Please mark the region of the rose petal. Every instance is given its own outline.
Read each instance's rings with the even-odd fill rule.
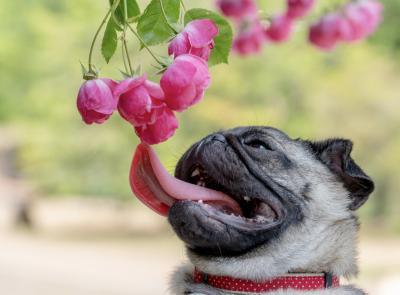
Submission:
[[[117,98],[118,97],[124,93],[125,93],[138,86],[142,84],[146,81],[147,78],[146,75],[144,75],[142,76],[133,78],[129,78],[120,82],[116,88],[114,90],[114,94]]]
[[[205,89],[210,85],[210,76],[206,61],[195,55],[181,55],[175,59],[174,63],[170,65],[163,75],[160,81],[160,85],[165,94],[165,102],[172,110],[179,111],[183,111],[197,102],[203,96]]]
[[[292,32],[293,26],[293,20],[285,15],[280,15],[282,16],[277,16],[273,18],[270,27],[266,30],[266,34],[268,39],[274,42],[283,42],[287,40],[290,36]]]
[[[134,129],[142,141],[148,144],[157,144],[165,141],[174,135],[175,132],[179,125],[178,121],[175,116],[173,112],[168,108],[164,108],[162,113],[154,123],[143,126],[137,127]]]
[[[208,46],[210,42],[212,42],[214,37],[218,36],[218,28],[212,20],[208,19],[203,19],[199,20],[195,20],[188,23],[185,28],[185,32],[187,32],[188,36],[191,46],[199,48],[201,47]]]
[[[179,33],[171,42],[168,47],[168,53],[169,55],[173,55],[176,57],[180,55],[189,53],[191,46],[188,36],[188,32],[182,31],[184,32]]]
[[[164,93],[159,84],[153,82],[146,79],[145,84],[144,84],[151,97],[152,97],[158,100],[164,100]]]

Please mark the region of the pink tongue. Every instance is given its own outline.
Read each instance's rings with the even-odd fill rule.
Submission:
[[[165,216],[167,215],[170,207],[178,200],[204,201],[210,204],[218,204],[219,206],[226,207],[233,212],[240,213],[241,211],[240,206],[231,198],[224,193],[188,183],[175,178],[168,173],[161,163],[153,149],[148,145],[141,143],[137,148],[132,162],[130,174],[130,181],[131,187],[136,196],[146,205],[153,210],[158,213]]]

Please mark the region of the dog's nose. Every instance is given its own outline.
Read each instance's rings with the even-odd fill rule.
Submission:
[[[225,136],[219,133],[215,134],[214,134],[208,137],[206,141],[209,142],[214,141],[218,141],[222,143],[226,143],[226,139]]]
[[[194,151],[196,156],[198,155],[203,147],[204,144],[212,143],[213,141],[217,141],[223,143],[227,143],[225,136],[219,133],[216,133],[205,138],[201,141],[199,143],[195,149]]]

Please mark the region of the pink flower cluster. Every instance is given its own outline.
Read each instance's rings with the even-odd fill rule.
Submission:
[[[378,26],[381,20],[383,7],[381,3],[375,0],[357,0],[359,1],[352,2],[342,7],[341,11],[328,14],[324,16],[310,28],[309,35],[310,42],[316,46],[324,50],[332,50],[339,42],[352,42],[361,40],[372,34]]]
[[[245,55],[257,53],[261,50],[265,41],[279,43],[287,41],[290,37],[292,33],[295,21],[306,16],[311,10],[315,4],[315,0],[286,0],[286,11],[271,18],[271,22],[267,28],[263,28],[258,16],[256,4],[254,0],[217,0],[217,5],[220,11],[226,16],[232,18],[237,27],[238,32],[233,45],[233,49],[241,55]],[[355,0],[342,7],[339,11],[326,14],[316,23],[312,25],[309,31],[309,41],[322,50],[328,50],[332,49],[340,42],[352,42],[364,39],[374,32],[381,21],[383,8],[379,0]]]
[[[179,124],[174,112],[181,112],[200,101],[210,84],[210,76],[207,61],[214,45],[213,39],[218,33],[218,28],[210,19],[191,21],[171,42],[168,49],[169,54],[175,56],[172,64],[168,66],[162,76],[159,84],[149,81],[145,75],[126,79],[118,83],[110,79],[96,79],[87,81],[81,86],[77,100],[77,106],[85,124],[99,123],[103,123],[117,110],[122,117],[131,124],[142,141],[152,145],[165,141],[173,136]]]
[[[267,28],[263,28],[257,12],[257,6],[253,0],[217,0],[217,6],[224,15],[233,19],[238,29],[238,33],[234,41],[233,49],[238,53],[242,55],[257,53],[261,50],[265,41],[275,42],[277,43],[286,41],[292,33],[294,21],[305,16],[312,8],[315,0],[287,0],[287,8],[284,14],[273,17],[270,24]]]

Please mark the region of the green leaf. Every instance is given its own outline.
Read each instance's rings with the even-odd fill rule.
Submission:
[[[132,22],[137,21],[137,18],[140,14],[140,8],[136,0],[126,0],[127,6],[127,12],[128,22]],[[124,8],[125,4],[124,5],[124,0],[120,0],[120,2],[118,6],[114,12],[114,16],[117,22],[121,25],[125,23],[125,12]],[[113,4],[115,0],[109,0],[110,5],[112,5]]]
[[[180,0],[152,0],[145,10],[141,17],[139,19],[137,27],[138,32],[141,37],[147,45],[155,45],[163,42],[175,36],[175,34],[168,24],[163,14],[160,1],[162,1],[166,16],[167,16],[168,21],[172,26],[178,22],[180,14]]]
[[[102,54],[106,61],[108,63],[112,57],[115,53],[118,44],[117,27],[116,25],[113,17],[110,17],[107,25],[105,31],[102,42],[101,50]]]
[[[219,32],[218,36],[214,39],[215,45],[211,53],[209,60],[209,66],[215,65],[221,63],[228,63],[228,59],[232,44],[233,35],[231,27],[227,20],[220,15],[214,12],[204,9],[195,8],[197,9],[192,9],[186,12],[184,19],[185,25],[193,20],[200,19],[212,19],[219,28]]]

